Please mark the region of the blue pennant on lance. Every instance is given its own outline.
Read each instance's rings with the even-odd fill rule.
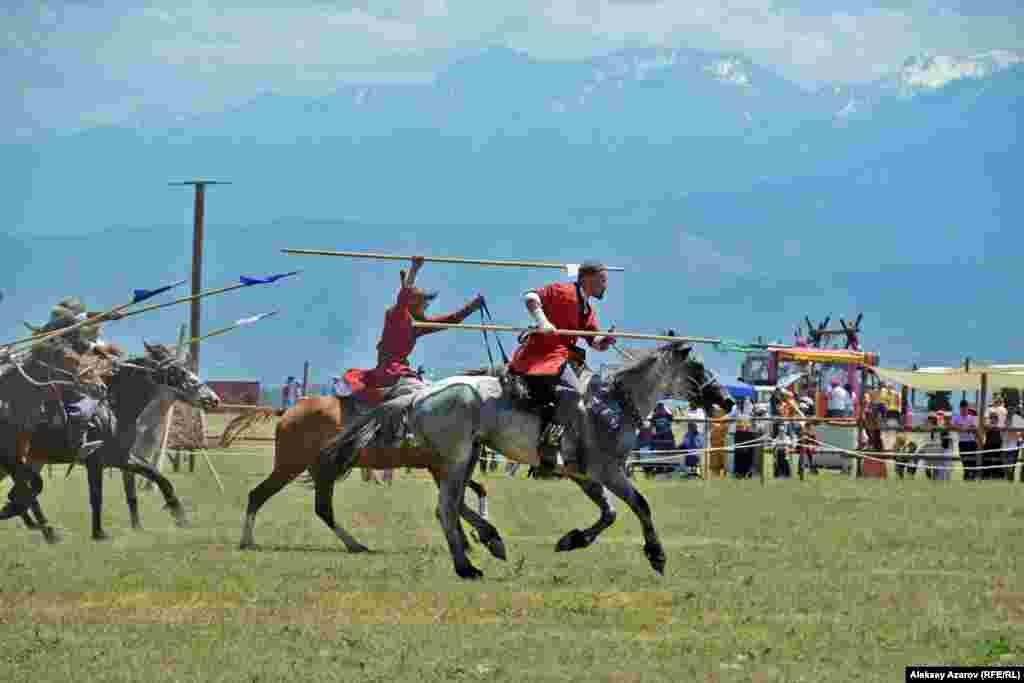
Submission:
[[[293,272],[272,275],[264,278],[255,278],[244,276],[240,276],[239,280],[244,285],[269,284],[281,279],[297,274],[302,271],[291,271]]]
[[[186,282],[184,279],[173,283],[153,290],[141,289],[134,289],[131,303],[134,304],[138,303],[170,290]]]

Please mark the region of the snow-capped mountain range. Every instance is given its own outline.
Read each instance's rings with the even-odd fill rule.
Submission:
[[[265,94],[231,110],[153,125],[149,120],[5,147],[0,163],[15,193],[19,182],[61,187],[66,197],[91,202],[106,191],[94,166],[97,159],[131,169],[141,183],[150,168],[158,175],[204,173],[269,179],[275,169],[299,169],[308,179],[297,189],[314,216],[338,216],[335,197],[339,183],[346,192],[343,215],[397,221],[488,215],[498,205],[511,217],[549,216],[551,211],[612,204],[619,198],[651,197],[673,192],[732,191],[772,178],[854,173],[863,176],[863,166],[922,144],[937,153],[936,136],[951,128],[967,130],[971,146],[999,150],[1017,137],[1019,103],[1024,93],[1024,60],[1019,52],[995,50],[964,56],[926,55],[909,59],[888,78],[865,84],[835,84],[813,90],[804,89],[743,56],[677,48],[631,49],[580,61],[540,61],[508,48],[493,48],[451,64],[431,82],[404,84],[344,84],[326,97],[294,97]],[[17,227],[58,223],[65,204],[34,200],[0,206],[0,218]],[[282,215],[269,206],[276,192],[269,187],[250,200],[253,216]],[[977,154],[958,138],[956,154],[972,156],[960,166],[970,168]],[[891,178],[893,171],[879,168],[870,177]],[[510,191],[530,201],[507,203]],[[146,215],[150,208],[141,204],[133,215]],[[119,212],[133,205],[131,199],[116,205]]]

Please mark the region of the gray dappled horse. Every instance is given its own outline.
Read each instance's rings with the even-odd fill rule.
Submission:
[[[102,469],[108,466],[121,469],[133,528],[141,528],[134,475],[140,475],[153,482],[160,490],[172,515],[180,526],[187,524],[186,512],[169,480],[151,464],[152,455],[159,446],[163,423],[171,402],[182,401],[207,408],[215,407],[219,402],[218,396],[187,369],[185,360],[177,357],[164,346],[145,344],[146,356],[116,362],[114,371],[109,381],[107,398],[100,403],[94,425],[90,427],[90,437],[103,441],[103,445],[85,458],[92,511],[92,537],[99,541],[109,537],[102,527]],[[42,423],[32,430],[26,463],[22,457],[0,456],[0,465],[14,475],[16,493],[12,491],[12,500],[0,514],[0,519],[21,516],[29,526],[40,527],[48,541],[57,540],[56,534],[43,517],[37,499],[43,483],[38,473],[43,464],[75,464],[81,462],[77,450],[67,447],[65,428]],[[0,444],[13,443],[15,435],[22,427],[0,419]],[[37,517],[35,521],[28,518],[28,509]]]
[[[464,377],[447,385],[391,400],[341,433],[323,452],[315,471],[317,513],[353,553],[367,550],[334,520],[332,500],[335,480],[353,467],[358,449],[378,441],[392,440],[402,421],[435,452],[446,473],[440,483],[439,518],[448,542],[456,573],[462,578],[478,578],[483,575],[466,557],[466,540],[457,517],[466,482],[474,464],[474,441],[479,441],[514,461],[531,465],[540,464],[537,450],[542,422],[536,412],[524,408],[502,390],[498,377]],[[568,474],[601,509],[601,518],[586,530],[575,529],[562,536],[555,549],[561,551],[587,547],[616,519],[607,491],[622,499],[640,519],[645,540],[644,552],[653,569],[663,574],[666,559],[648,504],[626,476],[624,464],[635,444],[639,416],[649,414],[664,395],[684,396],[707,411],[714,404],[731,411],[732,401],[692,349],[682,341],[663,345],[614,373],[607,384],[593,373],[580,379],[586,388],[574,423],[568,424],[562,439],[562,451],[586,463],[587,475]],[[613,433],[597,414],[604,403],[619,411],[622,426]]]

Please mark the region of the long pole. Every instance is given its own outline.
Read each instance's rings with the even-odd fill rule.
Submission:
[[[202,253],[203,241],[205,185],[200,183],[195,185],[192,279],[192,295],[198,294],[201,290],[202,276]],[[199,365],[200,342],[198,338],[201,334],[201,299],[195,298],[191,303],[190,333],[193,339],[190,348],[190,362],[193,373],[198,373]]]
[[[230,182],[218,181],[195,180],[169,184],[173,186],[192,185],[195,189],[192,273],[192,289],[193,297],[200,293],[202,286],[202,267],[204,232],[205,189],[207,185],[224,184],[230,184]],[[199,373],[199,362],[201,327],[201,310],[200,297],[192,300],[191,308],[190,333],[192,340],[190,351],[190,361],[192,372]]]
[[[565,269],[569,264],[539,261],[477,259],[453,257],[424,257],[425,262],[495,266]],[[364,252],[297,249],[282,249],[283,253],[294,255],[315,255],[405,261],[411,260],[413,256]],[[607,266],[607,271],[620,272],[625,271],[624,267]]]
[[[552,334],[581,337],[613,336],[617,338],[647,340],[671,342],[683,342],[716,344],[721,343],[721,338],[683,336],[676,336],[645,334],[615,331],[568,330],[563,329],[553,330]],[[422,328],[441,329],[484,330],[498,332],[513,332],[517,333],[528,332],[537,333],[536,328],[527,328],[496,324],[440,323],[421,321],[413,321],[413,326]]]

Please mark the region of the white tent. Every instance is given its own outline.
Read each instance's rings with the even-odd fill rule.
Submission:
[[[1024,388],[1024,365],[1013,364],[1011,365],[992,365],[973,368],[966,372],[963,368],[933,367],[920,368],[917,371],[885,368],[873,368],[874,372],[884,380],[925,391],[981,391],[982,374],[987,377],[987,388],[990,393],[1006,388]]]

